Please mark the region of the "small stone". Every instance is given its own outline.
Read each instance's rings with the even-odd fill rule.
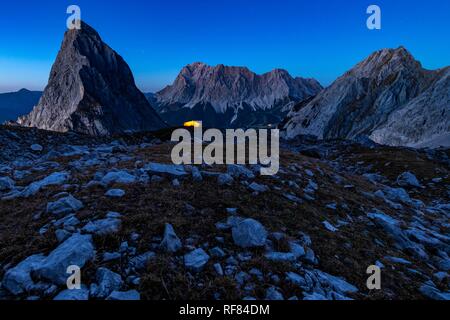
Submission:
[[[261,223],[253,219],[246,219],[236,224],[232,229],[232,235],[235,245],[245,248],[260,247],[264,246],[267,238],[267,232]]]
[[[216,272],[219,276],[223,276],[224,274],[223,268],[222,267],[220,263],[216,263],[215,265],[214,263],[214,268]]]
[[[60,216],[65,215],[72,213],[75,213],[80,210],[84,207],[82,202],[78,200],[71,195],[67,196],[69,197],[65,197],[58,200],[54,202],[49,202],[47,205],[47,213],[56,215]]]
[[[124,190],[120,189],[109,189],[105,194],[105,196],[112,198],[120,198],[124,196],[125,196],[126,192]]]
[[[410,172],[403,172],[397,179],[397,184],[402,187],[421,187],[421,185],[419,181],[415,175]]]
[[[222,186],[227,185],[232,185],[234,181],[234,180],[231,175],[227,174],[220,174],[218,177],[218,184]]]
[[[218,258],[224,258],[226,255],[224,251],[220,248],[218,247],[214,247],[214,248],[210,250],[211,257],[212,256]]]
[[[210,257],[209,256],[203,249],[197,249],[189,253],[184,256],[185,266],[188,269],[194,272],[200,272],[208,262]]]
[[[15,185],[15,183],[11,178],[7,177],[1,177],[0,180],[0,191],[9,191],[14,189]]]
[[[260,193],[262,193],[266,192],[270,190],[266,185],[259,184],[255,182],[253,182],[253,183],[249,185],[249,187],[252,191]]]
[[[58,301],[85,301],[89,299],[89,290],[81,288],[82,289],[65,290],[59,293],[53,300]]]
[[[32,151],[39,152],[43,151],[43,147],[41,145],[37,144],[34,144],[30,146],[30,148]]]

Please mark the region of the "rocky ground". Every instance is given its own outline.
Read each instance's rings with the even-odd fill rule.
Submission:
[[[324,142],[301,140],[283,146],[280,173],[272,177],[261,177],[257,166],[173,166],[170,160],[171,143],[162,142],[164,136],[137,135],[112,138],[93,138],[72,134],[59,134],[23,128],[0,127],[0,299],[80,299],[157,299],[288,299],[297,300],[340,299],[449,299],[450,241],[450,150],[417,150],[376,146],[364,141],[351,143],[342,141]],[[69,291],[65,286],[69,264],[82,267],[82,289]],[[377,265],[382,269],[381,290],[369,290],[366,285],[369,265]]]

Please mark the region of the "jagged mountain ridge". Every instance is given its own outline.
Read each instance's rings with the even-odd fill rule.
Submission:
[[[136,86],[131,70],[122,57],[102,41],[98,33],[86,23],[82,22],[81,30],[70,30],[65,33],[62,45],[51,71],[49,82],[38,104],[29,115],[19,118],[18,122],[20,125],[61,132],[70,131],[92,135],[107,135],[132,131],[148,131],[160,129],[166,126]]]
[[[448,134],[450,130],[450,106],[448,78],[448,68],[442,70],[432,71],[424,69],[405,48],[401,47],[396,49],[384,49],[374,53],[335,81],[332,85],[321,92],[307,104],[293,109],[284,126],[286,138],[293,138],[299,135],[313,135],[323,139],[351,139],[361,136],[369,136],[378,143],[390,145],[420,145],[430,140],[441,141],[440,136]],[[417,127],[419,120],[400,116],[406,113],[421,118],[424,114],[422,108],[427,108],[427,129]],[[431,98],[437,93],[435,85],[440,93],[438,101]],[[411,109],[416,111],[405,112]]]
[[[317,94],[323,88],[315,79],[292,78],[286,70],[277,69],[271,72],[259,75],[244,67],[232,67],[220,65],[214,67],[198,62],[184,67],[172,85],[165,88],[154,96],[156,107],[163,118],[173,124],[178,124],[184,120],[203,120],[207,125],[236,126],[256,125],[264,118],[266,124],[270,121],[279,122],[295,103]]]

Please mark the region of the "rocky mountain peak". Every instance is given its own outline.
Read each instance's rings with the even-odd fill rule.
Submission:
[[[86,23],[82,21],[81,30],[70,30],[66,31],[62,45],[50,74],[49,82],[38,104],[29,115],[19,118],[18,123],[25,126],[61,132],[72,131],[92,135],[107,135],[132,131],[148,131],[155,130],[165,127],[164,123],[150,105],[143,94],[136,87],[133,75],[129,67],[120,55],[103,42],[98,33]]]

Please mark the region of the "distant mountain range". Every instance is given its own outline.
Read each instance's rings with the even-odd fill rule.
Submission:
[[[397,146],[427,147],[450,146],[450,67],[434,71],[425,70],[404,47],[394,49],[384,49],[374,53],[345,74],[307,103],[300,103],[292,109],[284,125],[285,137],[290,139],[300,135],[313,135],[323,139],[353,139],[363,135],[381,144]]]
[[[0,124],[6,121],[14,121],[20,116],[24,115],[30,112],[32,109],[38,102],[43,92],[35,91],[30,91],[26,89],[22,89],[16,92],[6,93],[0,94]]]
[[[224,128],[235,127],[246,127],[266,125],[270,123],[277,124],[283,120],[293,105],[315,95],[322,90],[322,86],[314,79],[294,78],[285,70],[277,69],[259,76],[245,67],[232,67],[220,65],[214,67],[201,63],[194,63],[183,68],[173,84],[154,95],[147,95],[150,101],[165,121],[172,125],[181,125],[184,121],[195,120],[202,120],[205,126]]]
[[[133,75],[129,67],[122,57],[102,41],[98,33],[83,21],[80,29],[68,30],[65,34],[62,45],[51,71],[49,81],[39,102],[33,110],[27,115],[19,118],[17,122],[23,126],[62,132],[71,131],[95,136],[116,134],[129,132],[158,130],[167,126],[151,106],[141,91],[136,87]]]

